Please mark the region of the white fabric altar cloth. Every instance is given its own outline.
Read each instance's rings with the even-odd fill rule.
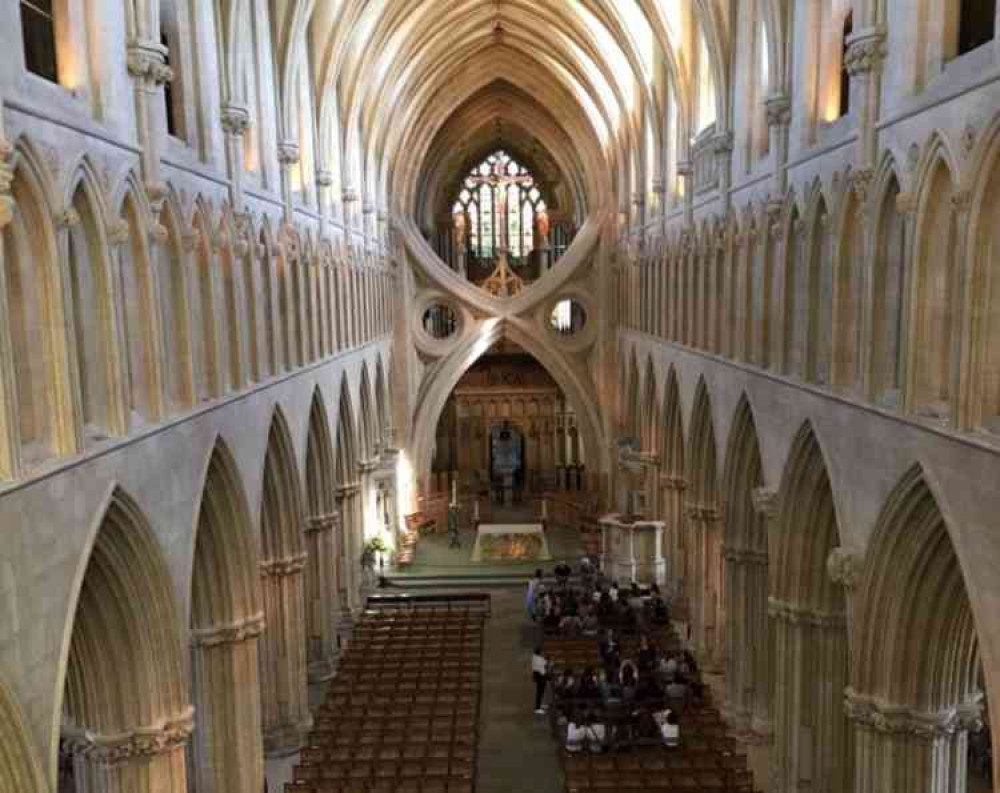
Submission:
[[[511,561],[548,561],[552,559],[548,546],[543,525],[539,524],[479,524],[476,541],[471,558],[472,562]],[[517,554],[522,552],[531,552],[522,557]],[[498,547],[500,555],[496,555]]]

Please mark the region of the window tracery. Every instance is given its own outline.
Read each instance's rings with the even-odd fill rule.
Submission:
[[[465,178],[452,209],[457,228],[463,224],[467,232],[463,238],[471,255],[482,260],[492,260],[505,244],[514,263],[525,260],[537,246],[548,227],[548,206],[533,174],[501,148],[492,154],[473,169]]]

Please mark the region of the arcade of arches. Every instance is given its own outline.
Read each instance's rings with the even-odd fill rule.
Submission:
[[[704,670],[729,732],[759,760],[755,789],[783,793],[1000,791],[1000,760],[990,760],[991,704],[1000,701],[1000,19],[996,0],[455,0],[11,0],[0,7],[0,792],[31,793],[261,793],[276,758],[294,758],[314,723],[315,694],[335,678],[373,581],[361,558],[380,539],[390,577],[424,558],[410,519],[442,503],[542,514],[563,538],[583,538],[604,514],[639,513],[663,531],[630,567],[659,580]],[[502,789],[480,762],[479,793]]]

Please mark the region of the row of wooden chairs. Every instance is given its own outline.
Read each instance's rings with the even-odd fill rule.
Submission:
[[[304,780],[286,785],[286,793],[474,793],[474,783],[460,778],[443,778],[441,779],[413,780],[404,779],[392,780],[352,780],[343,782],[327,781],[316,783]]]
[[[740,754],[721,754],[714,751],[692,751],[678,747],[660,750],[635,752],[617,755],[589,755],[581,753],[574,754],[568,753],[564,759],[564,765],[567,772],[574,771],[590,773],[610,773],[632,771],[662,771],[666,770],[687,771],[706,771],[747,770],[747,756]]]
[[[753,793],[753,784],[748,772],[735,772],[731,774],[682,772],[678,773],[664,772],[643,773],[638,771],[619,774],[595,776],[577,775],[567,776],[566,790],[570,793],[595,790],[613,791],[617,793],[658,793],[662,791],[672,793]]]
[[[325,700],[316,713],[314,728],[294,770],[295,782],[286,786],[286,793],[473,793],[481,686],[483,615],[454,610],[438,613],[409,608],[398,618],[384,609],[366,613],[357,627]]]
[[[384,743],[375,745],[369,744],[318,746],[303,747],[300,754],[300,763],[318,766],[326,762],[345,762],[349,761],[372,762],[376,760],[397,761],[404,760],[421,761],[427,759],[451,761],[458,763],[475,763],[475,747],[470,743],[458,743],[449,741],[418,743],[404,741],[397,744]]]

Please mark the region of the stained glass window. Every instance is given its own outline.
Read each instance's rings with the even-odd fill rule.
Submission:
[[[465,212],[467,220],[469,252],[477,258],[490,260],[495,257],[499,248],[505,243],[515,264],[529,255],[534,248],[537,237],[535,224],[538,213],[548,208],[531,172],[503,150],[498,150],[474,168],[458,187],[453,213]]]

